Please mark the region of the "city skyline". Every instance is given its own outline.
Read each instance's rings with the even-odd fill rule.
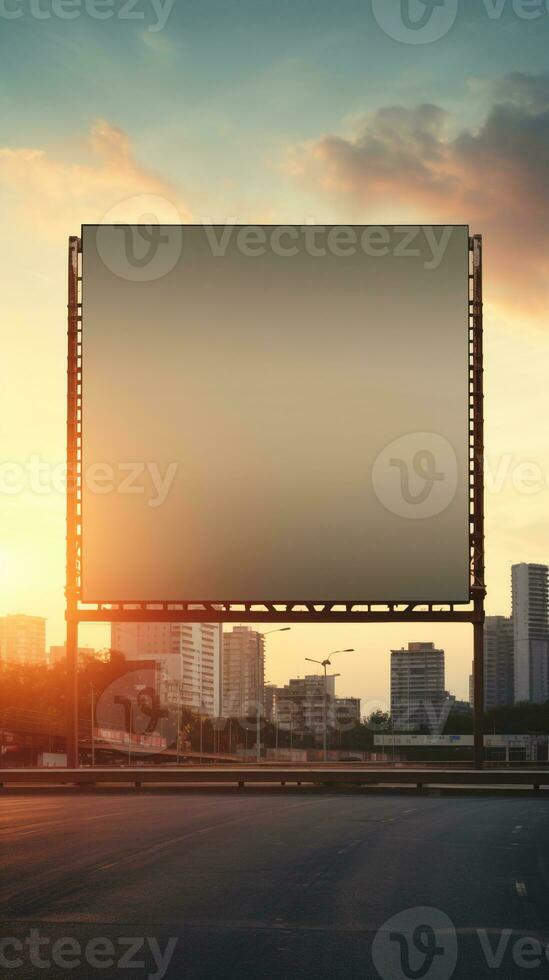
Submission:
[[[120,651],[131,660],[157,658],[173,681],[177,681],[185,657],[188,674],[184,682],[193,684],[194,700],[187,705],[197,711],[199,695],[202,657],[201,648],[203,641],[200,637],[207,631],[206,645],[211,645],[211,637],[220,630],[228,651],[239,635],[251,634],[252,652],[256,646],[256,637],[262,637],[266,632],[261,625],[156,623],[114,623],[110,625],[110,645],[98,649],[80,644],[78,656],[103,654],[110,650]],[[486,617],[485,636],[485,703],[488,708],[500,704],[512,704],[514,699],[501,697],[501,690],[505,690],[505,677],[497,675],[500,670],[512,671],[516,660],[513,649],[513,623],[511,617],[495,615]],[[358,699],[364,706],[360,717],[366,717],[379,710],[391,713],[391,663],[396,653],[424,649],[442,653],[444,660],[446,651],[431,640],[425,640],[425,629],[419,630],[424,639],[411,641],[409,624],[400,624],[405,627],[408,639],[397,649],[393,646],[386,651],[387,659],[386,695],[379,695],[369,689],[366,695],[357,693],[358,688],[351,688],[350,674],[356,677],[356,671],[346,671],[350,659],[338,664],[345,669],[333,676],[342,677],[346,693],[337,695],[341,699]],[[277,653],[269,657],[268,646],[262,641],[264,668],[262,672],[264,689],[283,689],[291,678],[300,681],[310,676],[321,677],[308,670],[306,662],[307,658],[293,652],[290,659],[283,657],[284,668],[277,660]],[[65,644],[47,644],[46,639],[47,620],[38,617],[12,614],[0,619],[0,641],[4,620],[27,620],[31,635],[35,630],[35,622],[40,619],[43,639],[42,657],[36,656],[30,661],[24,656],[19,658],[7,657],[6,661],[33,662],[51,666],[65,656]],[[214,667],[213,683],[218,686],[214,697],[219,705],[224,704],[223,716],[227,716],[232,713],[226,710],[229,681],[224,664]],[[455,701],[472,703],[471,675],[460,677],[455,685],[452,679],[444,688]],[[503,630],[507,624],[510,636],[511,654],[506,653],[508,645],[504,648],[504,655],[512,657],[504,668],[497,665],[498,648],[493,646],[492,630]],[[250,688],[243,697],[245,703],[256,691],[256,681],[252,679]],[[175,664],[175,656],[181,658],[181,667]],[[500,693],[496,697],[494,684],[499,685]],[[358,652],[353,648],[342,652],[354,654]],[[212,713],[205,702],[201,701],[208,714]],[[544,568],[547,576],[547,566],[532,566],[536,569]],[[272,632],[288,632],[286,627]],[[2,659],[2,643],[0,642],[0,660]],[[387,627],[395,633],[395,626]],[[218,659],[215,653],[212,665]],[[265,710],[267,703],[263,695]],[[330,653],[323,650],[323,656]]]

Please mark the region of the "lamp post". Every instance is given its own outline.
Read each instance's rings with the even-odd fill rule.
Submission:
[[[95,716],[94,703],[94,695],[96,694],[96,690],[93,684],[90,682],[91,698],[91,764],[93,768],[95,764],[95,748],[94,725]]]
[[[261,690],[260,681],[260,638],[273,633],[287,631],[291,630],[291,627],[283,627],[270,630],[264,633],[257,632],[257,648],[256,677],[256,761],[260,764],[261,758],[260,730],[261,724],[260,691]]]
[[[354,652],[354,648],[345,648],[347,649],[333,651],[328,657],[321,661],[311,658],[305,658],[306,661],[318,664],[323,667],[324,676],[323,699],[323,750],[324,762],[327,762],[327,666],[331,666],[331,658],[337,654],[348,652]],[[340,676],[338,673],[330,676]]]
[[[129,743],[128,756],[129,766],[132,766],[133,761],[132,758],[132,746],[133,724],[133,700],[130,699],[129,714]]]

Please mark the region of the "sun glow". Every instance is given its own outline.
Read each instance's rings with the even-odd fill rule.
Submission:
[[[0,549],[0,588],[4,588],[8,581],[11,564],[11,557],[5,548]]]

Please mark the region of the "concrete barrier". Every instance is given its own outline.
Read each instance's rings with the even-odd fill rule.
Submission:
[[[289,767],[262,765],[231,766],[147,767],[104,767],[69,769],[0,769],[0,786],[61,786],[134,785],[138,787],[147,785],[230,784],[241,786],[248,784],[338,786],[405,786],[420,789],[443,787],[491,787],[549,789],[549,769],[515,769],[413,768],[385,768],[363,767],[355,765],[349,767],[293,766]]]

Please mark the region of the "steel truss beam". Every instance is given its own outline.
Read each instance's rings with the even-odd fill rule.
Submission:
[[[93,609],[79,609],[80,622],[204,622],[269,623],[279,621],[286,623],[371,622],[379,623],[394,622],[473,622],[474,610],[466,608],[431,608],[423,606],[380,606],[328,604],[236,604],[226,605],[203,603],[197,604],[138,605],[134,604],[98,607]]]

